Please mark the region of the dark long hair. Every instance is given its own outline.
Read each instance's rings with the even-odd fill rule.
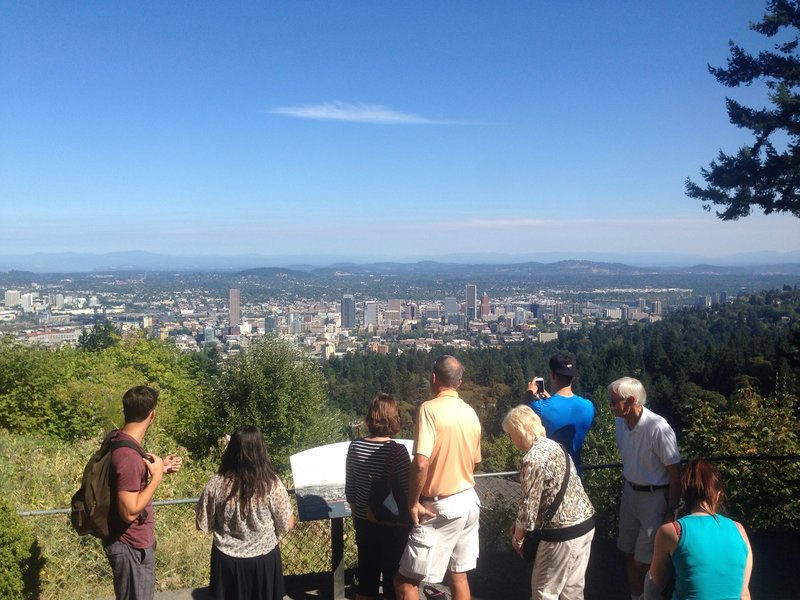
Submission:
[[[249,511],[254,500],[258,500],[267,496],[278,481],[278,477],[271,462],[264,438],[257,426],[248,425],[238,427],[233,434],[223,455],[218,473],[230,480],[230,487],[226,502],[233,500],[237,503],[241,515]]]
[[[692,459],[685,465],[681,478],[681,492],[687,512],[698,508],[704,501],[714,514],[722,507],[724,499],[724,492],[719,472],[710,462],[704,459]]]

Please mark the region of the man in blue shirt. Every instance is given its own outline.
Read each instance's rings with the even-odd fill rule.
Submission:
[[[557,391],[551,396],[544,388],[540,393],[537,389],[535,379],[530,382],[527,387],[525,400],[541,419],[546,431],[548,438],[561,444],[566,448],[572,459],[579,475],[582,473],[581,449],[586,435],[593,422],[595,411],[592,402],[573,393],[572,384],[577,374],[574,357],[569,354],[556,354],[549,361],[551,387]]]

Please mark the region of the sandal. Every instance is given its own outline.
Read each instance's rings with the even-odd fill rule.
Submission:
[[[423,592],[427,600],[446,600],[447,597],[444,591],[439,590],[434,587],[426,584],[423,588]]]

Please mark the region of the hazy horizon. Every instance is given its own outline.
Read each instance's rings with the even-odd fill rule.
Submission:
[[[743,253],[721,257],[681,254],[648,254],[618,255],[611,253],[580,254],[561,252],[518,254],[487,253],[481,255],[464,253],[408,257],[397,256],[319,255],[270,255],[248,254],[228,255],[214,254],[188,255],[153,253],[145,251],[127,251],[108,253],[33,253],[25,255],[0,254],[0,273],[11,271],[28,271],[39,273],[82,272],[124,270],[176,271],[188,270],[209,271],[231,271],[258,268],[321,268],[350,264],[364,266],[379,263],[392,263],[406,265],[424,262],[433,262],[445,265],[482,265],[540,263],[547,265],[564,261],[583,261],[595,263],[617,263],[640,268],[680,269],[706,264],[724,268],[793,265],[800,264],[800,252],[779,253],[771,252]]]

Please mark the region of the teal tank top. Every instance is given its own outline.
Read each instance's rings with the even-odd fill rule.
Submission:
[[[680,537],[676,548],[671,557],[675,571],[675,588],[673,600],[740,600],[744,577],[744,572],[748,551],[745,543],[734,522],[729,518],[719,515],[689,515],[678,520],[681,530]]]

